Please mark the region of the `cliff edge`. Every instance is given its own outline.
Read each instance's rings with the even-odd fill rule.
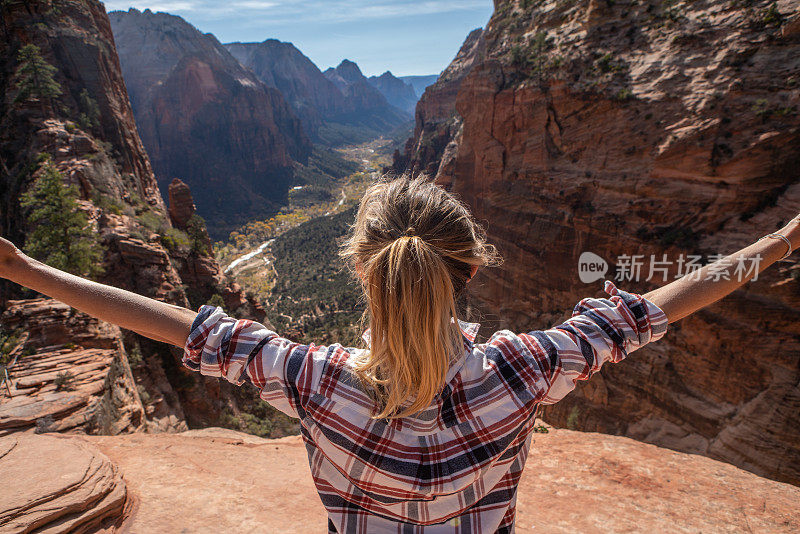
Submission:
[[[66,474],[75,470],[60,452],[78,451],[87,464],[94,462],[103,469],[93,485],[104,488],[105,499],[95,498],[96,506],[108,506],[110,513],[83,512],[113,529],[134,532],[278,532],[315,533],[324,531],[328,519],[311,480],[305,448],[299,436],[268,440],[219,428],[173,434],[69,437],[36,436],[0,438],[0,531],[10,525],[11,510],[37,501],[44,490],[57,494],[61,489],[53,487],[62,469]],[[800,488],[770,480],[705,457],[671,451],[618,436],[553,429],[537,435],[519,489],[517,504],[517,532],[718,532],[722,531],[795,532],[800,528]],[[40,447],[46,448],[55,460],[26,467],[25,480],[37,482],[41,473],[47,472],[49,485],[34,483],[18,484],[7,465],[15,455],[31,454]],[[2,457],[2,453],[15,444],[17,452]],[[65,532],[65,528],[54,524],[48,532]],[[17,513],[14,526],[23,526]],[[63,483],[75,482],[67,476]]]

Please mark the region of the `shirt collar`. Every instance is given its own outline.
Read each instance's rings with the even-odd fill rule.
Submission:
[[[480,324],[463,321],[459,319],[458,322],[459,326],[465,346],[470,349],[472,348],[480,326]],[[370,327],[362,333],[362,338],[368,346],[370,343]],[[451,323],[454,321],[451,317]]]

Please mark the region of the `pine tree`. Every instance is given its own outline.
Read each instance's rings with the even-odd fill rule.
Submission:
[[[43,115],[46,115],[45,100],[52,105],[52,99],[62,94],[61,87],[54,78],[54,74],[57,70],[54,66],[50,65],[41,55],[39,47],[33,44],[28,44],[21,48],[17,57],[19,64],[15,74],[15,82],[18,92],[14,100],[15,103],[26,102],[34,98],[39,100]]]
[[[207,232],[206,224],[203,218],[197,214],[193,214],[188,221],[186,230],[191,242],[191,251],[200,255],[206,255],[211,254],[210,239]]]
[[[78,209],[78,189],[74,186],[65,186],[63,177],[53,164],[49,157],[43,157],[39,177],[28,191],[21,196],[20,205],[27,210],[26,220],[28,227],[34,229],[27,235],[25,252],[51,266],[82,276],[95,276],[102,272],[100,264],[103,254],[95,234],[90,227],[87,215]]]
[[[99,128],[100,109],[96,101],[89,95],[88,90],[84,88],[79,95],[79,106],[82,111],[79,116],[78,121],[81,128],[87,131],[93,128]]]

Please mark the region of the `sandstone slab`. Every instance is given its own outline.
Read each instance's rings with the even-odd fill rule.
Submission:
[[[107,529],[111,530],[123,519],[127,496],[126,485],[117,467],[94,447],[78,439],[28,434],[14,434],[0,439],[0,532],[96,532]]]

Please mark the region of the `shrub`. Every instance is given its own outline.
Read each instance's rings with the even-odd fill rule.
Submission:
[[[95,189],[92,195],[92,201],[95,206],[103,210],[117,215],[121,215],[123,211],[123,206],[121,202],[108,195],[101,193]]]
[[[612,53],[607,53],[596,60],[595,64],[600,71],[604,73],[613,72],[620,72],[625,70],[625,63],[621,60],[615,60]]]
[[[764,121],[769,118],[773,111],[769,107],[768,100],[761,98],[756,100],[754,104],[751,106],[751,110],[759,117]]]
[[[161,243],[170,251],[174,251],[182,249],[189,249],[191,242],[189,236],[184,232],[175,228],[168,228],[161,234],[160,239]]]
[[[628,88],[623,88],[618,91],[614,96],[614,100],[622,102],[623,101],[630,100],[634,98],[632,91]]]
[[[137,387],[137,391],[141,400],[143,405],[148,405],[152,400],[151,396],[140,383]]]
[[[58,373],[54,381],[56,391],[73,389],[73,382],[75,377],[71,372],[68,371],[64,372]]]
[[[55,423],[53,418],[51,415],[47,415],[47,416],[37,419],[35,423],[35,428],[34,433],[39,434],[46,433],[51,431]]]
[[[207,255],[212,253],[204,219],[197,214],[193,214],[187,223],[187,231],[190,241],[191,250],[198,254]]]
[[[23,330],[19,328],[12,331],[4,330],[0,325],[0,365],[5,365],[11,361],[10,352],[16,347],[23,332]],[[4,375],[0,375],[0,380],[5,379]]]
[[[225,308],[225,303],[223,297],[219,293],[215,293],[205,304],[212,306]]]
[[[156,233],[161,233],[166,230],[167,227],[166,222],[162,216],[150,210],[146,210],[138,216],[139,223],[145,228]]]
[[[40,103],[43,115],[45,115],[44,101],[48,101],[52,105],[52,99],[62,94],[61,86],[55,81],[54,76],[57,69],[45,61],[38,46],[31,43],[22,47],[19,51],[17,57],[19,65],[15,73],[15,84],[17,92],[13,102],[26,102],[36,98]]]
[[[143,358],[141,350],[138,344],[127,351],[127,357],[130,367],[136,367],[140,366],[143,362]]]
[[[772,25],[780,25],[783,20],[782,14],[778,11],[777,6],[774,1],[770,6],[762,10],[761,15],[761,21],[765,26]]]
[[[78,118],[78,123],[82,129],[87,130],[87,131],[93,128],[99,128],[100,109],[96,101],[89,95],[88,91],[84,88],[79,95],[78,102],[81,112]]]
[[[576,430],[577,428],[578,419],[580,414],[580,410],[577,406],[573,406],[567,418],[566,425],[568,429],[572,430]]]

